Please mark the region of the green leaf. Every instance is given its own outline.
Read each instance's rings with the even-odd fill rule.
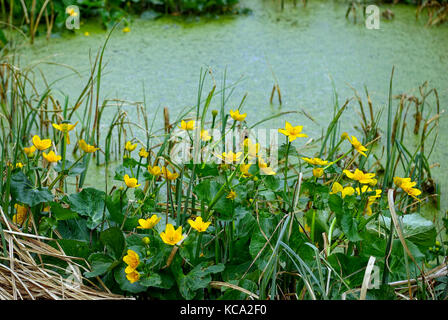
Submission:
[[[60,239],[56,241],[59,243],[66,255],[70,256],[79,257],[86,259],[88,258],[91,253],[91,250],[88,244],[88,242],[84,241],[75,240],[67,239]]]
[[[11,176],[11,193],[12,197],[18,201],[31,207],[33,207],[41,203],[49,202],[53,200],[53,196],[47,188],[35,188],[30,181],[21,170],[20,172],[16,173]]]
[[[82,174],[85,170],[86,169],[83,163],[81,162],[79,162],[72,168],[71,169],[68,173],[69,176],[74,176]],[[63,171],[62,168],[62,161],[60,161],[54,166],[54,170],[59,173]],[[66,170],[72,166],[74,162],[69,160],[66,160],[65,166]]]
[[[69,195],[67,200],[70,205],[71,210],[83,216],[88,216],[87,225],[90,229],[95,229],[101,222],[103,218],[103,213],[105,209],[105,192],[92,188],[87,188],[78,193]]]
[[[112,268],[110,268],[117,264],[116,263],[115,259],[114,259],[108,255],[101,253],[94,253],[90,255],[88,259],[91,265],[92,269],[92,271],[83,273],[85,274],[83,275],[89,278],[102,275]]]
[[[418,213],[412,213],[398,217],[401,221],[401,225],[405,239],[410,241],[417,245],[425,247],[429,247],[433,245],[435,241],[436,235],[436,230],[434,225],[431,221],[424,218]],[[390,224],[390,217],[384,217],[384,225],[388,227]]]
[[[49,217],[43,217],[40,221],[38,230],[40,235],[45,235],[49,234],[50,231],[54,231],[55,230],[57,226],[57,222],[56,219]]]
[[[162,283],[162,279],[160,275],[156,273],[151,273],[150,276],[139,280],[139,282],[142,286],[149,287],[160,287]]]
[[[126,242],[123,233],[120,229],[116,227],[113,227],[101,232],[100,236],[100,240],[105,246],[111,250],[117,260],[120,260],[122,256],[126,246]]]
[[[64,220],[75,219],[79,217],[77,213],[69,209],[63,208],[60,203],[55,202],[51,202],[50,204],[52,215],[58,220]]]
[[[203,262],[198,265],[185,276],[181,278],[181,283],[180,281],[179,288],[181,293],[184,298],[188,300],[193,298],[195,294],[194,292],[199,289],[206,288],[212,280],[211,274],[216,273],[222,272],[225,268],[223,264],[214,265],[207,267],[207,263]]]

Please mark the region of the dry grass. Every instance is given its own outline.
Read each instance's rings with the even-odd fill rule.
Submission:
[[[7,256],[0,254],[0,299],[5,300],[43,299],[60,300],[86,300],[109,299],[124,299],[123,296],[112,294],[106,287],[100,288],[82,276],[81,270],[87,271],[87,269],[75,261],[81,259],[68,256],[63,252],[62,248],[56,249],[46,243],[52,239],[29,233],[24,233],[6,218],[0,207],[0,223],[2,224]],[[61,267],[44,263],[42,257],[51,257],[65,261],[68,265],[66,273],[70,275],[67,279],[63,277],[54,269],[61,269]],[[4,254],[4,248],[0,241],[0,251]],[[88,287],[85,282],[90,283]]]

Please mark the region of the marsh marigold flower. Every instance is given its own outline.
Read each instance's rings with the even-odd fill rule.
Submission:
[[[227,153],[223,151],[222,155],[215,155],[219,158],[223,160],[224,160],[225,163],[232,163],[239,162],[242,154],[242,152],[239,152],[235,153],[232,151],[231,151]]]
[[[161,168],[158,166],[154,166],[148,165],[148,172],[152,175],[156,177],[160,175],[161,173]]]
[[[230,110],[230,112],[229,112],[231,117],[236,121],[242,121],[246,118],[247,114],[248,113],[240,114],[239,110],[233,111],[234,110]]]
[[[324,174],[324,169],[322,168],[314,168],[312,171],[314,177],[319,178]]]
[[[241,164],[240,167],[240,171],[242,172],[242,176],[246,178],[251,176],[251,173],[250,175],[249,170],[251,166],[251,164]]]
[[[23,168],[23,164],[21,162],[17,162],[19,163],[16,163],[15,167],[17,168],[21,168],[19,169]]]
[[[136,178],[130,178],[128,174],[124,175],[124,181],[127,186],[127,187],[132,188],[136,188],[140,186],[142,184],[138,184],[138,182]]]
[[[62,132],[65,136],[67,144],[70,144],[69,131],[73,130],[78,123],[77,121],[74,125],[73,125],[69,123],[62,123],[58,125],[59,124],[53,123],[52,125],[54,128]]]
[[[133,272],[129,273],[126,274],[126,278],[128,279],[131,284],[138,281],[140,278],[140,273],[138,271],[134,270]]]
[[[352,136],[350,140],[350,138],[347,138],[352,145],[359,153],[365,157],[367,157],[366,153],[363,151],[367,151],[368,149],[362,145],[362,143],[354,136]]]
[[[344,197],[348,195],[353,195],[355,191],[354,188],[350,187],[351,186],[345,187],[343,187],[340,183],[336,182],[334,182],[330,194],[335,194],[339,192],[341,192],[341,193],[342,198],[346,198]]]
[[[125,147],[126,150],[130,152],[134,151],[136,149],[137,145],[137,143],[133,144],[132,145],[131,141],[127,141]]]
[[[59,155],[57,155],[53,152],[55,151],[50,151],[47,155],[44,151],[42,155],[48,162],[53,163],[60,161],[63,158]]]
[[[206,130],[202,130],[200,134],[201,140],[205,142],[211,140],[211,136],[210,136],[208,131]]]
[[[33,145],[29,147],[24,147],[23,149],[25,153],[29,158],[33,156],[36,149],[37,148]]]
[[[323,166],[328,164],[328,161],[320,159],[321,158],[310,158],[302,157],[301,159],[310,164],[313,165]]]
[[[146,150],[144,147],[142,147],[139,152],[139,156],[143,158],[147,158],[149,156],[149,152],[147,151]]]
[[[301,133],[303,128],[303,126],[297,126],[293,127],[288,121],[285,121],[285,128],[283,129],[278,129],[278,131],[288,137],[290,142],[294,141],[296,138],[301,137],[308,137],[307,134]]]
[[[12,221],[17,224],[22,225],[26,219],[27,215],[27,207],[20,205],[16,203],[14,206],[15,210],[16,208],[17,213],[13,216]]]
[[[183,130],[188,131],[194,130],[194,126],[195,122],[194,120],[191,120],[187,122],[183,120],[182,119],[181,124],[179,128]]]
[[[167,244],[171,245],[175,245],[181,241],[184,237],[182,235],[182,226],[181,226],[176,230],[175,230],[173,225],[171,224],[167,224],[166,227],[165,231],[160,234],[161,239]]]
[[[274,175],[277,173],[269,166],[268,166],[266,162],[261,158],[259,158],[258,161],[258,165],[262,174],[267,175]]]
[[[82,138],[78,143],[80,148],[86,153],[91,153],[95,152],[100,149],[95,147],[95,146],[87,144]]]
[[[412,183],[411,178],[405,178],[395,177],[394,179],[394,183],[400,188],[404,191],[410,196],[420,201],[420,200],[416,197],[422,193],[419,189],[413,187],[417,184],[417,182],[413,181]]]
[[[231,190],[226,197],[227,198],[233,200],[237,197],[235,196],[237,196],[235,191]]]
[[[367,184],[372,183],[375,179],[374,180],[375,173],[365,173],[362,171],[358,169],[356,169],[354,173],[353,173],[348,170],[343,170],[343,171],[347,177],[353,180],[358,181],[362,184]]]
[[[163,167],[162,169],[162,173],[165,178],[165,179],[170,180],[174,180],[178,178],[179,174],[175,172],[172,173],[167,167]]]
[[[38,150],[42,151],[47,149],[51,146],[52,142],[50,139],[42,139],[42,141],[38,135],[34,135],[32,139],[33,144]]]
[[[203,232],[207,230],[207,229],[211,223],[212,222],[203,222],[202,217],[198,216],[194,221],[192,219],[188,219],[188,223],[189,223],[191,227],[199,232]]]
[[[128,27],[124,27],[122,31],[125,33],[127,33],[131,31],[130,27],[126,26]]]
[[[141,229],[151,229],[162,219],[159,217],[155,214],[154,214],[150,217],[152,218],[143,219],[139,219],[138,221],[140,225],[136,228]]]
[[[127,255],[123,257],[123,261],[127,264],[127,266],[125,270],[126,273],[131,273],[135,271],[135,270],[138,266],[140,262],[139,255],[134,251],[129,249],[128,251],[127,249]]]

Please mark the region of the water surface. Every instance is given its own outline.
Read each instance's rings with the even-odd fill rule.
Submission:
[[[430,88],[438,88],[442,110],[448,101],[448,25],[430,28],[424,27],[424,21],[415,19],[415,7],[382,5],[381,9],[392,8],[396,18],[391,21],[381,20],[380,30],[369,30],[361,23],[344,19],[346,4],[330,1],[309,1],[307,7],[287,5],[284,12],[280,12],[278,3],[268,0],[243,0],[242,5],[252,9],[252,14],[212,19],[201,18],[188,21],[177,18],[163,18],[156,20],[134,19],[129,33],[116,32],[111,38],[105,56],[107,65],[102,84],[102,97],[142,101],[144,87],[152,117],[157,106],[167,106],[173,116],[185,107],[196,103],[200,68],[211,68],[219,89],[224,70],[227,70],[227,80],[230,84],[242,78],[226,106],[227,110],[237,107],[244,94],[248,94],[244,109],[248,114],[247,120],[250,124],[279,111],[304,110],[316,119],[317,125],[301,114],[288,115],[288,121],[305,125],[305,131],[311,136],[318,136],[327,125],[332,115],[333,95],[332,77],[341,103],[353,95],[352,86],[363,95],[365,85],[368,89],[376,109],[386,106],[391,68],[395,65],[394,94],[404,93],[417,94],[419,85],[428,80]],[[55,83],[54,88],[68,94],[72,102],[81,91],[89,70],[89,49],[93,55],[105,39],[105,32],[86,22],[74,35],[51,39],[49,43],[42,38],[24,54],[23,61],[44,60],[70,65],[80,71],[83,77],[71,76]],[[430,161],[440,163],[441,167],[433,170],[443,190],[448,187],[445,160],[448,153],[447,124],[444,118],[441,122],[440,141]],[[343,130],[356,134],[353,128],[359,121],[357,104],[352,103],[343,118]],[[40,65],[49,78],[54,80],[73,73],[67,69],[49,65]],[[283,102],[282,106],[269,104],[270,93],[276,78],[281,89]],[[285,118],[279,118],[264,125],[269,128],[283,127]],[[110,122],[110,114],[106,114],[103,124],[104,131]],[[216,98],[211,107],[218,109],[220,100]],[[155,123],[158,128],[164,124],[160,116]],[[447,199],[443,195],[442,200],[445,209]],[[86,31],[91,32],[89,37],[82,35]],[[413,127],[410,123],[409,136]],[[206,83],[210,89],[211,80]]]

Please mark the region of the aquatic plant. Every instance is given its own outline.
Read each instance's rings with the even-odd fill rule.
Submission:
[[[253,124],[247,120],[243,96],[239,105],[226,105],[232,92],[224,77],[220,90],[213,80],[209,93],[203,94],[209,70],[200,72],[197,103],[170,120],[168,109],[163,112],[165,126],[159,130],[152,128],[158,112],[148,112],[146,104],[115,100],[99,101],[107,39],[96,55],[87,83],[72,105],[66,97],[62,103],[47,85],[40,93],[32,79],[33,69],[22,69],[7,59],[1,66],[0,119],[0,206],[6,220],[24,233],[42,237],[42,242],[55,243],[69,256],[78,257],[83,270],[84,283],[108,287],[112,292],[145,298],[188,299],[324,299],[446,299],[446,244],[447,221],[439,212],[440,189],[431,172],[430,155],[438,142],[439,104],[437,90],[421,85],[418,97],[402,94],[393,96],[393,70],[390,77],[388,105],[384,108],[375,107],[366,89],[364,99],[356,92],[341,105],[335,98],[332,118],[322,136],[311,136],[310,129],[291,120],[282,128],[271,128],[279,137],[280,144],[266,145],[250,131],[274,118],[283,117],[286,113],[280,113]],[[341,117],[351,104],[359,107],[360,123],[354,129],[341,133]],[[104,168],[104,181],[96,180],[87,185],[88,167],[96,164]],[[430,221],[421,214],[424,208],[436,207],[439,216]],[[102,114],[115,111],[105,133],[101,131]],[[2,255],[8,257],[5,232],[0,228]],[[414,129],[407,125],[411,110],[415,110]],[[123,106],[134,107],[138,117],[130,117]],[[218,97],[219,110],[209,110]],[[404,138],[414,134],[416,146]],[[67,262],[58,261],[62,271]]]

